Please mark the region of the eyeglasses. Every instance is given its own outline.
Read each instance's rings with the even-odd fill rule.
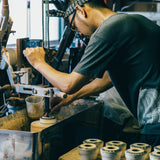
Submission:
[[[72,26],[73,21],[75,17],[76,11],[76,9],[73,13],[73,15],[71,21],[70,23],[69,21],[69,29],[74,32],[78,32],[77,33],[79,32],[77,28],[74,26]],[[83,36],[81,36],[78,34],[79,37],[82,41],[85,47],[86,46],[88,45],[86,43]],[[87,43],[88,43],[88,42],[87,41]]]
[[[71,28],[70,26],[70,30],[74,32],[78,32],[78,29],[77,28],[72,26]]]
[[[69,26],[70,30],[74,32],[78,32],[78,29],[76,27],[72,26],[73,21],[75,17],[76,11],[77,10],[74,10],[73,15],[71,21],[70,23],[69,21]]]

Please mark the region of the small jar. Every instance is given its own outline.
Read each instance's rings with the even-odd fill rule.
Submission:
[[[120,160],[121,154],[121,149],[120,148],[116,146],[112,146],[106,145],[106,146],[101,148],[100,151],[102,159],[103,160]]]
[[[94,138],[90,138],[92,139],[87,139],[82,142],[84,143],[91,144],[89,143],[97,145],[98,149],[98,155],[101,159],[100,148],[102,148],[104,144],[104,142],[102,140]]]
[[[130,145],[130,148],[140,148],[146,151],[147,152],[145,160],[149,160],[149,154],[151,151],[151,145],[144,143],[134,143]]]
[[[150,160],[160,160],[160,151],[155,151],[155,150],[149,154]]]
[[[127,149],[125,152],[125,154],[126,160],[145,160],[146,154],[147,152],[140,148],[129,148],[131,149]]]
[[[125,159],[125,151],[127,147],[127,144],[125,142],[121,141],[113,140],[115,141],[110,141],[105,144],[111,146],[116,146],[120,148],[121,148],[121,159]]]
[[[96,160],[98,155],[98,149],[97,145],[93,144],[84,143],[80,145],[79,144],[78,149],[80,157],[81,160]]]
[[[154,151],[160,151],[160,145],[154,147]]]

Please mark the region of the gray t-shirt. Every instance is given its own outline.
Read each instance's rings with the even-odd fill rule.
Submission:
[[[142,133],[149,134],[160,134],[160,120],[159,116],[160,114],[159,103],[159,96],[155,98],[155,94],[151,96],[145,96],[145,93],[149,94],[153,90],[159,95],[160,86],[160,44],[160,27],[154,23],[143,16],[139,15],[115,14],[110,17],[106,20],[99,26],[95,32],[91,37],[88,45],[86,48],[85,52],[77,66],[75,67],[74,71],[79,73],[85,75],[97,78],[102,76],[106,69],[109,73],[113,83],[117,90],[127,106],[131,111],[138,119],[142,129]]]

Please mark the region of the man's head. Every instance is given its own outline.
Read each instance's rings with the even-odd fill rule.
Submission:
[[[67,8],[66,10],[65,17],[68,18],[69,22],[72,22],[72,26],[77,28],[80,33],[86,36],[88,36],[90,37],[92,33],[96,30],[97,26],[96,26],[97,24],[96,20],[93,18],[95,18],[95,14],[93,13],[97,13],[96,15],[100,14],[99,13],[94,11],[100,11],[104,9],[105,8],[107,8],[105,2],[102,0],[66,0],[66,4]],[[72,21],[73,19],[73,23]]]
[[[74,10],[77,5],[83,6],[84,4],[88,4],[89,6],[93,8],[100,7],[107,7],[107,3],[106,5],[105,0],[65,0],[66,12],[65,18],[66,17],[67,17],[71,14],[72,14]]]
[[[83,4],[88,3],[89,3],[95,6],[102,6],[107,2],[104,0],[65,0],[66,5],[69,6],[77,1],[79,1],[81,3],[82,1]]]

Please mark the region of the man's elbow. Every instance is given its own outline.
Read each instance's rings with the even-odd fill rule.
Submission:
[[[63,84],[62,82],[60,86],[59,84],[60,89],[64,92],[70,94],[72,94],[79,90],[81,88],[87,83],[88,83],[88,80],[89,78],[85,76],[82,77],[83,76],[77,73],[73,72],[71,74],[70,73],[68,78],[67,76],[65,80]],[[78,77],[79,75],[80,77]]]
[[[65,85],[60,87],[60,90],[65,93],[69,94],[73,93],[73,86],[72,86],[69,84],[65,84]]]
[[[63,88],[61,90],[65,93],[70,94],[72,92],[72,88],[68,87]]]
[[[68,94],[72,94],[79,90],[79,88],[75,86],[69,84],[67,85],[66,85],[60,89],[61,91]]]

